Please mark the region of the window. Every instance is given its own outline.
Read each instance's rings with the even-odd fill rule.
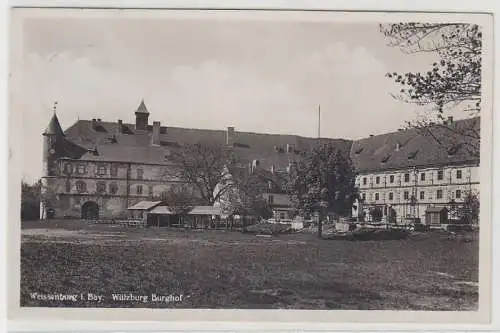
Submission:
[[[362,200],[365,201],[366,201],[366,193],[362,193]]]
[[[455,195],[456,198],[459,199],[461,198],[461,190],[456,190]]]
[[[379,199],[379,193],[375,193],[375,200],[378,201]]]
[[[143,179],[143,169],[137,169],[137,179]]]
[[[408,191],[404,191],[404,200],[408,200],[409,198],[409,192]]]
[[[438,199],[442,199],[443,195],[443,191],[441,190],[437,190],[436,197]]]
[[[426,174],[425,173],[421,173],[420,178],[421,181],[425,181],[426,177]]]
[[[84,174],[86,173],[86,169],[84,164],[79,164],[78,167],[78,174]]]
[[[390,178],[390,183],[394,183],[394,175],[390,175],[389,180]]]
[[[273,195],[269,195],[269,196],[268,200],[270,204],[273,204],[274,202],[274,196]]]
[[[457,179],[461,179],[462,177],[462,170],[457,170],[456,173],[456,177]]]
[[[367,178],[365,177],[363,177],[363,185],[366,185],[367,183]]]
[[[420,200],[424,200],[425,198],[425,193],[426,192],[422,191],[420,193]]]
[[[82,181],[77,181],[76,184],[76,188],[79,193],[86,192],[86,183]]]
[[[439,170],[437,174],[437,179],[439,180],[443,180],[443,170]]]
[[[376,178],[376,184],[379,184],[380,182],[380,178],[378,175]]]
[[[72,173],[73,169],[71,164],[69,163],[65,163],[63,167],[63,170],[64,174],[69,175]]]
[[[116,194],[118,190],[118,187],[116,183],[111,183],[109,186],[109,192],[112,194]]]
[[[66,184],[66,192],[71,192],[71,184],[69,180],[67,180],[65,186]]]
[[[107,170],[106,166],[102,165],[98,166],[98,175],[106,175],[107,171]]]
[[[284,212],[280,212],[279,216],[281,220],[282,219],[285,219],[285,213]]]
[[[143,194],[142,193],[142,185],[137,185],[136,189],[136,193],[139,195]]]
[[[110,175],[116,177],[118,173],[118,168],[115,166],[111,166],[110,173]]]
[[[106,191],[106,183],[104,182],[97,182],[96,187],[97,194],[98,193],[105,193]]]
[[[409,182],[410,180],[410,175],[411,174],[407,173],[405,174],[404,175],[404,182]]]
[[[390,192],[389,195],[389,200],[392,201],[393,199],[393,192]]]

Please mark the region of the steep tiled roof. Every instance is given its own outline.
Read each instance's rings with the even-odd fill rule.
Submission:
[[[408,129],[367,138],[355,141],[351,148],[351,158],[357,171],[362,172],[402,169],[411,167],[434,166],[468,163],[478,163],[479,159],[475,156],[462,144],[467,140],[472,140],[472,138],[459,135],[454,135],[449,131],[440,126],[436,126],[432,131],[434,136],[423,134],[422,130]],[[460,129],[473,128],[479,131],[480,120],[479,117],[456,121],[453,125]],[[438,143],[435,138],[441,141],[442,145]]]
[[[199,142],[224,145],[226,141],[226,131],[161,126],[159,138],[160,146],[151,145],[152,126],[148,126],[148,131],[135,131],[135,125],[110,122],[79,120],[65,131],[66,139],[64,149],[74,152],[65,156],[100,161],[114,161],[159,164],[169,164],[168,157],[171,150],[185,144],[191,144]],[[446,137],[449,144],[441,145],[436,143],[435,139],[414,129],[409,129],[371,137],[352,142],[347,140],[335,139],[321,139],[332,143],[351,157],[357,171],[361,172],[402,169],[414,166],[424,166],[469,163],[479,163],[478,158],[472,155],[459,144],[466,139],[444,133],[439,129],[433,131],[437,136]],[[273,166],[276,172],[284,170],[291,160],[299,158],[301,152],[309,149],[317,143],[317,139],[292,135],[262,134],[236,131],[233,138],[235,154],[246,164],[258,159],[261,169],[270,170]],[[460,128],[473,127],[479,129],[479,118],[456,121],[454,124]],[[60,127],[56,117],[54,128]]]
[[[148,111],[146,106],[143,99],[142,101],[141,99],[141,102],[136,112],[139,113],[145,113],[149,114],[149,111]]]
[[[120,133],[118,122],[95,122],[84,120],[79,120],[65,131],[67,138],[76,144],[89,149],[96,148],[97,154],[90,152],[84,155],[83,159],[159,164],[169,163],[165,158],[169,151],[185,144],[192,144],[200,142],[224,145],[226,141],[226,130],[219,130],[196,129],[173,127],[161,127],[160,136],[160,146],[151,146],[152,127],[148,126],[148,131],[135,131],[134,124],[122,124],[122,129]],[[261,168],[270,169],[272,165],[277,169],[284,169],[288,164],[290,159],[295,159],[301,151],[308,149],[317,143],[317,139],[288,135],[261,134],[235,131],[234,136],[234,151],[242,160],[249,163],[254,160],[259,160]],[[350,148],[351,142],[347,140],[335,139],[324,139],[336,144],[347,155]],[[291,152],[287,152],[287,144],[291,146]]]
[[[64,136],[63,131],[59,122],[57,115],[54,113],[48,125],[43,134],[48,135],[59,135]]]

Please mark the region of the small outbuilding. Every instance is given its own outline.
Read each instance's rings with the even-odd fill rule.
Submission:
[[[209,206],[195,206],[188,208],[181,212],[171,207],[158,205],[147,212],[148,225],[153,226],[167,226],[182,227],[180,226],[200,227],[204,228],[210,226],[212,221],[216,218],[221,216],[221,210],[219,207]]]
[[[448,222],[448,209],[445,207],[428,207],[425,212],[425,221],[427,225],[434,225],[447,224]]]
[[[128,216],[129,220],[134,221],[141,221],[144,226],[148,223],[148,217],[149,219],[147,212],[153,209],[162,203],[161,201],[141,201],[127,208],[129,212]]]

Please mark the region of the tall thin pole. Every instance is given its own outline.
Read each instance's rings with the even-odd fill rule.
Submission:
[[[323,217],[323,213],[324,209],[322,200],[324,199],[322,197],[318,198],[322,201],[318,202],[319,206],[318,217],[318,238],[322,239],[323,220],[322,222]],[[321,145],[321,132],[320,134],[321,126],[321,107],[322,106],[318,105],[318,134],[317,132],[318,138],[318,149],[320,149]],[[323,184],[321,179],[320,181],[320,193],[322,193],[322,188]],[[322,178],[321,173],[320,174],[320,178]]]
[[[321,129],[321,107],[319,104],[318,111],[318,139],[322,138],[321,137],[321,131],[320,133]]]

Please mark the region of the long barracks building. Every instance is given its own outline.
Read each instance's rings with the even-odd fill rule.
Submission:
[[[126,208],[140,201],[156,198],[179,180],[168,177],[167,169],[174,167],[169,159],[170,152],[185,144],[200,142],[220,144],[232,148],[244,168],[259,168],[271,174],[286,173],[290,165],[300,156],[300,152],[311,148],[317,143],[317,139],[290,135],[261,134],[236,131],[234,127],[228,127],[224,130],[204,130],[163,126],[158,122],[149,123],[149,112],[143,100],[135,112],[135,124],[128,124],[121,121],[107,122],[100,119],[79,120],[63,132],[56,114],[52,117],[44,133],[43,170],[42,182],[57,194],[58,199],[52,208],[56,217],[91,218],[113,218],[122,216]],[[422,217],[428,207],[448,206],[451,201],[459,204],[468,191],[479,191],[479,158],[474,157],[463,148],[459,139],[454,139],[450,146],[440,145],[431,137],[419,134],[416,130],[403,130],[354,141],[335,139],[321,139],[337,146],[346,156],[350,156],[358,173],[356,183],[360,193],[363,211],[378,206],[400,221],[407,217]],[[286,202],[276,207],[277,218],[291,218],[286,213]],[[479,127],[479,117],[456,122]],[[267,198],[274,198],[273,193],[267,193]]]

